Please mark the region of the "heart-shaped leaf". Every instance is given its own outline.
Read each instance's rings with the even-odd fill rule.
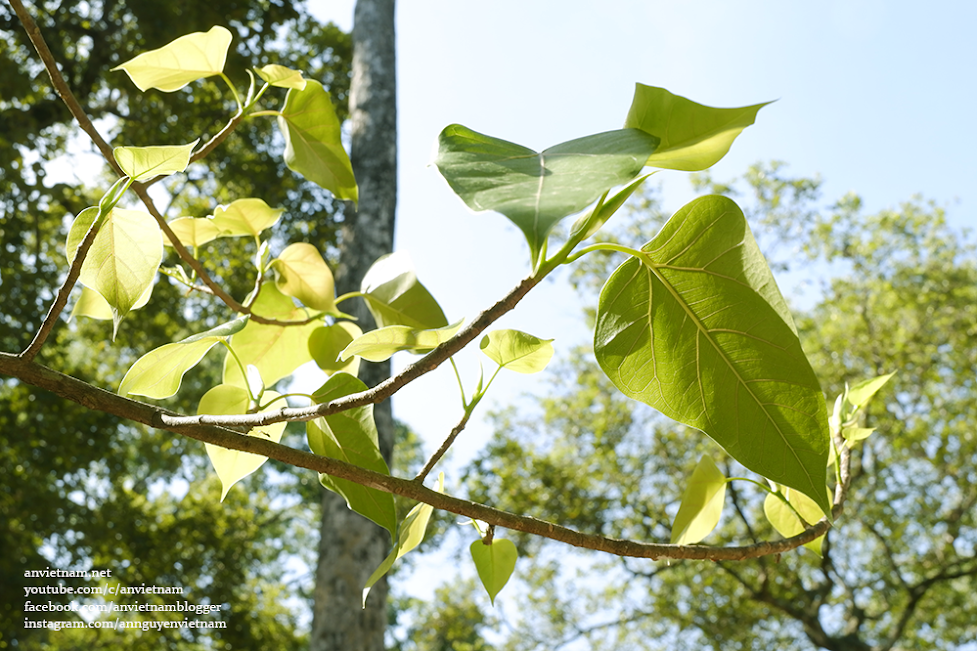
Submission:
[[[197,248],[221,236],[221,231],[215,224],[213,219],[205,218],[181,217],[171,221],[168,225],[184,246]],[[164,243],[167,247],[172,245],[168,238],[164,238]]]
[[[207,32],[196,32],[178,38],[162,48],[146,52],[112,69],[125,71],[137,87],[143,92],[152,87],[165,92],[173,92],[196,80],[219,74],[223,71],[227,53],[232,37],[231,32],[221,26],[214,26]]]
[[[161,232],[153,217],[144,212],[115,208],[105,217],[82,265],[79,281],[100,294],[111,307],[115,333],[121,320],[139,301],[151,286],[162,259],[163,248]],[[78,246],[97,217],[98,210],[89,208],[79,214],[70,228],[66,247],[69,264],[73,261]]]
[[[418,503],[411,510],[400,524],[397,540],[394,548],[381,564],[368,579],[362,593],[362,607],[365,608],[366,599],[373,585],[389,571],[395,561],[418,546],[423,540],[430,517],[433,511],[433,507],[425,503]],[[438,484],[435,490],[443,493],[444,487],[444,472],[439,474]]]
[[[485,544],[482,539],[474,541],[470,546],[470,552],[480,579],[494,606],[494,599],[506,584],[513,573],[518,556],[516,545],[512,541],[495,539],[489,544]]]
[[[726,478],[709,455],[703,455],[695,468],[683,494],[680,506],[672,526],[670,543],[674,544],[687,545],[698,543],[714,530],[720,519],[723,507],[727,482]]]
[[[601,292],[595,332],[595,354],[602,369],[622,392],[655,408],[670,418],[704,431],[747,468],[811,496],[827,515],[831,510],[824,491],[829,442],[826,407],[820,385],[800,345],[791,316],[740,209],[728,198],[713,196],[696,199],[676,213],[649,244],[615,271]]]
[[[342,371],[354,376],[358,373],[360,358],[354,357],[346,361],[339,360],[341,353],[353,340],[363,334],[360,328],[351,322],[343,321],[332,325],[317,328],[310,333],[308,341],[309,352],[319,368],[329,374]]]
[[[123,396],[132,395],[142,395],[150,398],[161,399],[175,395],[180,387],[183,375],[191,368],[196,365],[211,348],[220,341],[229,337],[244,328],[248,320],[244,318],[225,323],[203,333],[198,333],[179,342],[166,344],[148,353],[135,362],[123,378],[118,393]]]
[[[719,161],[728,151],[735,138],[747,127],[753,124],[759,110],[770,102],[739,108],[715,108],[702,105],[660,88],[648,86],[638,83],[632,104],[625,122],[625,127],[643,130],[660,140],[658,147],[647,159],[646,165],[662,168],[689,171],[704,170]]]
[[[358,198],[357,187],[349,158],[342,144],[340,124],[328,92],[317,81],[307,80],[304,89],[293,88],[288,91],[284,106],[278,118],[278,123],[287,143],[284,158],[288,167],[319,186],[332,192],[338,199],[356,202]]]
[[[375,362],[385,361],[395,353],[401,351],[410,351],[416,354],[425,354],[451,338],[460,328],[464,321],[460,321],[440,329],[419,330],[404,326],[389,326],[370,331],[359,336],[342,351],[340,358],[344,362],[356,356]]]
[[[167,176],[184,171],[189,164],[191,154],[199,139],[185,145],[177,146],[120,147],[113,149],[113,154],[117,162],[126,174],[135,181],[144,181],[159,176]]]
[[[638,175],[658,144],[658,138],[637,129],[626,129],[593,135],[560,144],[540,152],[506,141],[481,134],[460,125],[450,125],[440,133],[435,164],[456,194],[474,211],[494,210],[506,216],[521,229],[529,243],[532,259],[535,263],[551,228],[565,217],[584,209],[612,187],[628,183]]]
[[[98,320],[113,320],[112,308],[102,296],[88,287],[82,286],[81,294],[72,309],[71,318],[83,316]],[[146,305],[151,298],[153,285],[150,285],[143,294],[131,308],[133,311]]]
[[[267,457],[205,443],[208,456],[222,484],[221,502],[225,498],[231,487],[237,482],[254,472],[267,461]],[[233,415],[246,414],[250,405],[250,397],[247,391],[240,387],[222,384],[212,388],[202,397],[198,406],[197,414],[224,415]],[[286,423],[281,422],[254,428],[248,435],[270,439],[274,442],[280,442]],[[280,398],[279,394],[272,391],[264,392],[263,400],[265,404]]]
[[[376,426],[374,422],[372,405],[357,408],[318,418],[307,423],[307,436],[310,448],[314,454],[339,460],[381,473],[389,475],[389,469],[379,450]],[[341,495],[351,509],[390,531],[392,541],[397,533],[396,509],[393,496],[389,493],[360,485],[351,481],[320,474],[320,482],[325,487]],[[317,404],[325,403],[368,389],[364,383],[347,373],[337,373],[312,395]]]
[[[335,312],[335,292],[332,272],[317,249],[311,244],[299,242],[290,244],[270,265],[278,274],[277,286],[282,293],[296,298],[305,305],[313,309],[328,312]]]
[[[380,257],[372,266],[361,281],[361,291],[365,296],[368,308],[376,321],[378,327],[401,325],[421,330],[441,328],[448,325],[448,321],[438,303],[422,283],[417,279],[412,262],[406,253],[398,252]]]
[[[549,362],[553,355],[552,339],[544,340],[517,330],[496,330],[490,332],[483,337],[480,343],[480,350],[501,367],[521,373],[529,374],[542,371]]]
[[[213,223],[220,231],[221,236],[249,236],[257,238],[261,232],[277,223],[284,212],[283,208],[274,209],[261,199],[254,198],[238,199],[227,206],[218,206],[215,210],[212,219]]]

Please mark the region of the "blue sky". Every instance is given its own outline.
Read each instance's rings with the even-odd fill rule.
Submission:
[[[713,171],[718,180],[736,176],[754,162],[776,159],[789,163],[792,174],[823,176],[825,198],[833,199],[852,189],[862,195],[869,211],[893,205],[917,193],[947,205],[954,225],[977,227],[973,123],[977,96],[977,46],[971,32],[977,21],[977,2],[918,3],[854,0],[801,3],[776,1],[590,2],[443,1],[401,2],[398,9],[399,193],[397,248],[411,253],[420,277],[442,304],[450,320],[473,315],[502,296],[528,272],[526,247],[519,232],[498,214],[469,212],[429,164],[434,141],[443,126],[457,122],[484,133],[538,149],[574,138],[620,127],[629,107],[635,81],[658,86],[710,106],[738,106],[773,100]],[[558,353],[586,340],[577,297],[559,279],[538,289],[500,325],[555,339]],[[436,446],[459,415],[453,374],[444,368],[403,391],[395,401],[395,412]],[[683,172],[660,173],[666,207],[675,210],[691,197]],[[502,403],[534,388],[536,377],[506,374],[488,397]],[[353,2],[311,1],[318,15],[350,28]],[[480,420],[464,435],[458,461],[470,455],[490,433]],[[462,373],[471,387],[478,375],[478,355],[473,352],[461,356]]]

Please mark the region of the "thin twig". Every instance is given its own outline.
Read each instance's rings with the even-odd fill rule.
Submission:
[[[464,429],[472,413],[466,410],[459,422],[455,426],[443,442],[439,449],[432,455],[423,468],[413,480],[421,484],[437,463],[444,455],[453,443],[457,437]]]

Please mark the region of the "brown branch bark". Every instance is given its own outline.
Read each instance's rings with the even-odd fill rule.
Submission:
[[[0,374],[7,375],[87,407],[226,448],[258,454],[293,466],[305,468],[429,504],[437,508],[503,528],[520,531],[582,548],[623,556],[658,559],[742,560],[787,552],[824,534],[832,526],[825,519],[796,536],[778,541],[764,541],[744,546],[722,547],[670,545],[612,538],[580,532],[549,522],[500,510],[486,505],[456,498],[430,489],[418,482],[381,474],[336,460],[318,456],[270,441],[213,425],[190,423],[180,426],[167,426],[164,421],[176,415],[169,410],[124,398],[15,355],[0,352]],[[835,519],[842,514],[843,508],[839,502],[832,511]]]

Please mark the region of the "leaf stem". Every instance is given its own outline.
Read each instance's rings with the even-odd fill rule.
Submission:
[[[561,264],[570,264],[585,255],[592,252],[602,250],[618,252],[624,253],[628,255],[640,258],[645,258],[645,253],[639,250],[613,243],[607,242],[597,243],[588,246],[567,257]]]
[[[242,361],[225,338],[220,338],[219,341],[229,352],[232,355],[238,366],[244,379],[244,383],[249,395],[250,400],[255,403],[258,403],[259,398],[252,393],[250,383],[247,379],[248,375],[245,367]]]

